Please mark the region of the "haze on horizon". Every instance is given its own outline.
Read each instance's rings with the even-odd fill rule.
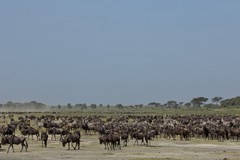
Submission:
[[[203,96],[209,98],[220,96],[227,98],[239,96],[240,86],[239,62],[240,58],[240,1],[235,0],[229,1],[211,0],[193,1],[189,0],[181,1],[136,0],[130,1],[126,0],[116,1],[106,0],[100,1],[96,0],[82,1],[73,0],[69,1],[58,0],[46,1],[26,0],[22,1],[16,0],[2,0],[0,6],[0,104],[8,101],[19,102],[35,101],[53,105],[72,103],[120,104],[146,104],[150,102],[165,102],[169,100],[188,102],[194,97]]]

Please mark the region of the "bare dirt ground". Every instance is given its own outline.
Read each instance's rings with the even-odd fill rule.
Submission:
[[[122,150],[117,149],[113,151],[111,150],[105,150],[103,145],[98,144],[98,135],[84,135],[83,133],[81,141],[81,146],[80,150],[67,150],[67,145],[64,149],[59,141],[48,141],[48,148],[41,148],[41,141],[32,140],[28,140],[29,146],[28,152],[20,152],[21,146],[14,145],[15,151],[13,154],[11,148],[9,153],[6,153],[8,145],[4,146],[0,149],[0,160],[67,160],[71,159],[76,160],[80,159],[83,160],[138,160],[175,160],[179,159],[186,160],[190,160],[194,159],[199,160],[235,160],[240,159],[240,142],[236,142],[226,141],[223,142],[194,139],[187,141],[158,139],[151,142],[151,146],[134,145],[134,141],[131,139],[127,147],[122,147]]]

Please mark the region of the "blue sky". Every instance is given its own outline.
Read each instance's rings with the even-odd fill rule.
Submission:
[[[240,88],[240,60],[240,1],[236,0],[205,0],[197,1],[187,0],[181,1],[167,0],[163,1],[153,0],[123,0],[119,1],[107,0],[91,0],[83,1],[73,0],[69,1],[57,0],[46,1],[34,0],[6,0],[0,2],[0,104],[8,101],[25,102],[33,100],[51,105],[73,103],[120,104],[147,104],[154,101],[163,103],[169,100],[188,102],[194,97],[203,96],[210,98],[217,96],[227,98],[239,96]]]

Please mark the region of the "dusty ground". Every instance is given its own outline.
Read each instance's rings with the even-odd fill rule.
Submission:
[[[190,160],[194,159],[205,160],[221,160],[225,159],[230,160],[235,160],[240,159],[240,142],[233,142],[227,141],[223,142],[213,141],[207,141],[196,139],[190,141],[170,140],[161,139],[157,140],[151,142],[151,146],[133,146],[133,140],[131,140],[128,146],[124,147],[120,150],[118,149],[114,151],[104,149],[104,146],[99,144],[97,135],[86,135],[82,135],[81,150],[67,150],[67,145],[64,149],[59,141],[53,141],[49,140],[48,147],[47,149],[41,147],[41,141],[29,140],[29,147],[28,152],[19,153],[21,146],[15,146],[15,154],[10,149],[10,153],[6,153],[7,146],[2,146],[2,149],[0,151],[0,160],[59,160],[77,159],[86,160],[108,160],[112,159],[117,160],[154,160],[167,160],[165,159],[174,160],[180,159],[184,160],[186,159]]]

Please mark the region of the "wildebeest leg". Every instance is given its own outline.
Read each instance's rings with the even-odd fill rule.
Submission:
[[[39,138],[39,135],[36,134],[37,140],[38,142]]]
[[[144,146],[145,144],[144,138],[142,138],[141,144],[142,146],[142,142]]]
[[[45,147],[46,149],[47,147],[47,141],[44,141]]]
[[[137,137],[134,143],[135,146],[136,143],[136,141],[138,146],[138,142]]]
[[[112,144],[113,143],[109,142],[109,147],[112,151]]]
[[[12,148],[14,153],[14,149],[13,144],[10,144],[8,148],[7,153],[9,153],[9,150],[11,146]]]
[[[43,149],[43,144],[46,149],[47,147],[47,141],[45,140],[43,141],[42,142],[42,147]]]
[[[109,150],[109,147],[107,142],[103,142],[105,146],[106,147],[104,148]]]
[[[70,142],[68,142],[68,150],[70,150]]]
[[[115,146],[114,142],[111,142],[112,150],[115,150]]]
[[[126,138],[123,142],[123,146],[127,147],[127,140]]]
[[[75,151],[76,149],[77,142],[74,148],[73,143],[75,142],[71,142],[71,144]]]
[[[120,140],[118,140],[119,149],[121,150]]]
[[[77,144],[77,142],[72,142],[75,143],[75,146],[74,150],[76,150]]]
[[[80,147],[80,146],[78,141],[76,142],[74,143],[76,143],[75,148],[76,150],[77,146],[79,151]]]
[[[113,150],[114,149],[114,145],[112,141],[110,144],[111,144],[110,149]]]
[[[80,140],[77,140],[76,143],[77,148],[78,146],[78,151],[80,148]]]
[[[60,142],[62,139],[62,134],[60,134]]]
[[[149,139],[145,138],[146,144],[147,147],[148,145],[148,140]]]
[[[109,145],[111,145],[111,144],[107,142],[106,144],[107,146],[108,151],[109,149]]]
[[[21,145],[22,147],[20,152],[22,152],[22,151],[24,147],[26,152],[27,150],[28,144],[26,140],[23,140],[21,143]]]
[[[12,146],[13,152],[15,152],[14,149],[13,143]]]
[[[106,148],[106,143],[104,142],[105,149],[104,147],[105,150]]]
[[[112,142],[113,150],[115,150],[116,146],[116,141],[114,141]]]
[[[21,144],[22,147],[20,152],[22,152],[24,146],[26,148],[25,144],[24,143],[23,141]]]
[[[27,152],[28,147],[28,143],[25,139],[25,151]]]

